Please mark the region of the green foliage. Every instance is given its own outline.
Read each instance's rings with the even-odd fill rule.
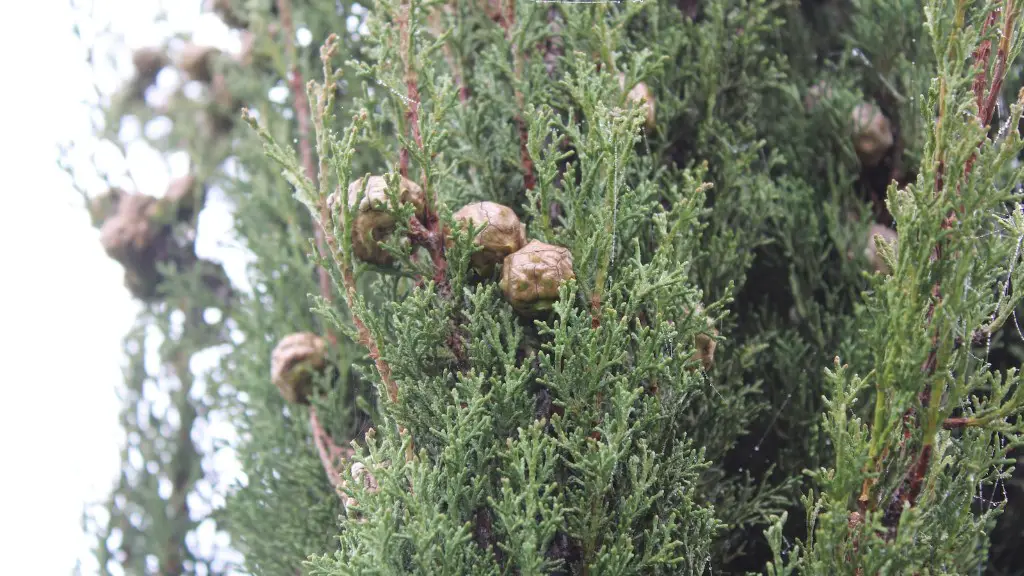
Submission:
[[[220,372],[215,410],[236,425],[243,477],[214,518],[231,533],[247,572],[262,574],[692,574],[757,571],[779,574],[957,573],[1013,570],[1013,557],[988,543],[1020,533],[1020,514],[999,518],[1021,436],[1020,342],[1014,330],[1024,220],[1019,209],[1020,104],[993,104],[1017,96],[1021,40],[1016,3],[891,0],[808,2],[758,0],[598,3],[381,0],[367,8],[350,2],[234,2],[258,47],[251,65],[217,60],[236,107],[182,99],[171,111],[205,182],[223,190],[232,202],[238,239],[253,256],[247,272],[252,289],[224,305],[233,333]],[[510,206],[526,226],[527,237],[569,249],[574,277],[562,285],[550,312],[517,313],[497,284],[502,269],[484,275],[468,265],[477,232],[452,218],[459,207],[482,199]],[[285,403],[267,370],[277,341],[304,330],[327,338],[329,368],[317,376],[311,406]],[[381,240],[391,264],[361,263],[353,248],[352,231],[367,214],[346,196],[350,184],[369,174],[385,175],[388,201],[375,214],[395,222]],[[851,110],[865,101],[879,106],[892,125],[893,144],[877,166],[861,166],[852,136]],[[876,247],[889,272],[873,273],[865,249],[871,223],[895,227],[900,241]],[[180,119],[197,112],[220,114],[222,130],[208,139]],[[423,188],[425,208],[401,202],[401,177]],[[656,114],[653,126],[630,91],[641,81]],[[130,99],[109,117],[150,113]],[[189,293],[169,271],[166,295]],[[288,89],[288,102],[267,95],[274,86]],[[297,30],[308,31],[312,43],[293,43]]]

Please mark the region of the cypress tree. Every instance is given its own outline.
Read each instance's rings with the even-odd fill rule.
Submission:
[[[123,146],[122,122],[169,118],[174,128],[149,144],[167,153],[188,152],[191,178],[159,200],[124,191],[88,198],[105,249],[126,268],[126,284],[145,306],[127,350],[124,472],[94,531],[103,570],[130,573],[217,573],[229,568],[198,553],[197,532],[205,521],[228,533],[246,574],[827,574],[1020,573],[1024,512],[1020,488],[1023,335],[1017,325],[1024,215],[1021,209],[1021,4],[1012,0],[681,0],[677,2],[517,2],[513,0],[379,0],[371,5],[329,0],[218,0],[208,6],[243,42],[235,56],[177,38],[133,58],[134,74],[105,105],[104,138]],[[251,255],[243,288],[194,253],[195,223],[210,194],[214,189],[232,205],[235,234]],[[214,417],[231,420],[242,476],[221,505],[199,514],[187,505],[210,470],[193,440]],[[197,374],[189,358],[215,346],[224,354],[203,395],[189,393]],[[160,357],[174,374],[157,379],[141,362],[143,333],[163,333]],[[168,104],[155,105],[149,88],[166,68],[182,79]],[[153,410],[149,387],[172,398],[173,414]],[[213,306],[224,318],[204,319]]]

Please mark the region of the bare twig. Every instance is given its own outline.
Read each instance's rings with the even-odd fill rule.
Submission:
[[[319,422],[316,407],[311,405],[309,409],[309,417],[314,440],[321,462],[330,482],[335,489],[339,489],[342,485],[342,479],[336,465],[341,459],[351,455],[351,451],[337,445]]]
[[[975,426],[980,424],[980,422],[974,418],[962,417],[958,417],[954,418],[947,418],[943,423],[943,429],[952,430],[967,427]]]

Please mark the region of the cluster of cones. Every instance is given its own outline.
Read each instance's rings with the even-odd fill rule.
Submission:
[[[195,214],[201,208],[206,192],[192,174],[172,181],[164,197],[159,199],[145,194],[131,193],[115,188],[89,202],[89,211],[94,225],[100,228],[100,240],[106,254],[123,266],[125,286],[134,297],[146,302],[159,299],[158,288],[163,278],[161,272],[162,265],[172,264],[179,272],[199,267],[204,282],[220,300],[225,301],[230,292],[230,284],[221,265],[197,257],[195,253]]]
[[[894,147],[894,134],[891,121],[874,103],[862,102],[853,108],[850,115],[850,126],[853,145],[861,165],[865,169],[872,169],[878,166]],[[887,274],[891,272],[889,265],[882,257],[876,241],[879,237],[888,244],[895,245],[898,238],[897,231],[883,224],[875,223],[869,227],[865,241],[864,255],[876,273]],[[823,100],[831,98],[833,94],[831,87],[823,81],[811,87],[805,95],[804,104],[808,111],[812,110]]]
[[[492,277],[496,266],[501,265],[500,286],[505,298],[515,311],[527,317],[534,317],[549,311],[558,299],[561,285],[575,277],[571,252],[563,247],[528,239],[526,227],[510,207],[487,201],[467,204],[454,214],[454,220],[463,227],[474,231],[475,250],[470,258],[470,264],[481,277]],[[389,210],[388,185],[383,175],[353,181],[347,191],[347,203],[356,213],[350,234],[354,256],[364,261],[384,265],[394,262],[392,254],[381,248],[380,243],[388,239],[396,229],[394,211]],[[326,367],[326,344],[323,338],[311,332],[289,334],[279,342],[272,354],[271,377],[285,399],[292,403],[308,404],[315,376]],[[695,359],[707,370],[713,363],[717,333],[709,323],[707,331],[697,335]],[[412,206],[417,215],[423,215],[425,200],[421,187],[410,180],[400,177],[398,196],[400,203]],[[336,192],[328,200],[329,209],[334,213],[338,208],[339,198]]]
[[[172,181],[163,199],[115,188],[90,201],[88,207],[93,224],[100,229],[101,242],[106,253],[125,267],[125,286],[135,297],[147,302],[157,298],[157,288],[162,279],[159,270],[161,264],[174,264],[180,271],[199,266],[205,281],[220,296],[226,297],[230,285],[221,265],[197,258],[194,249],[196,215],[205,202],[206,189],[191,173]],[[185,80],[199,83],[207,90],[211,101],[196,124],[221,137],[230,131],[241,103],[231,94],[224,74],[225,64],[229,60],[244,66],[252,64],[255,50],[255,34],[247,30],[248,22],[233,0],[208,0],[207,8],[215,13],[230,27],[243,29],[241,54],[229,59],[218,48],[186,43],[173,59],[165,46],[140,48],[132,53],[134,73],[123,92],[131,99],[145,103],[146,93],[164,69],[174,67]]]
[[[559,296],[559,285],[574,278],[572,255],[568,249],[535,240],[528,241],[525,227],[511,208],[492,202],[479,202],[464,206],[453,215],[457,223],[476,231],[475,242],[477,248],[470,258],[471,265],[481,276],[490,276],[497,264],[502,264],[501,287],[506,298],[515,310],[525,315],[539,314],[548,311]],[[356,213],[351,232],[353,254],[362,261],[382,265],[392,264],[393,256],[380,245],[392,235],[396,227],[394,212],[389,209],[388,187],[384,176],[370,176],[352,182],[347,191],[347,203]],[[425,208],[425,197],[419,185],[403,176],[398,183],[400,204],[412,206],[417,216],[422,216]],[[339,192],[328,197],[328,208],[333,212],[339,208]]]

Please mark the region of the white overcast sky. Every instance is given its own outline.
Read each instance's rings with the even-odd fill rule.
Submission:
[[[105,256],[77,193],[56,163],[57,144],[69,139],[88,144],[91,133],[87,110],[79,103],[91,94],[90,71],[84,62],[82,47],[71,31],[75,20],[68,0],[5,1],[0,17],[0,114],[0,352],[0,574],[69,575],[77,560],[85,558],[83,573],[93,573],[87,558],[92,542],[81,533],[81,515],[85,504],[104,498],[118,470],[120,437],[116,388],[121,380],[121,339],[133,322],[137,308],[122,285],[122,268]],[[154,26],[157,0],[95,0],[100,19],[109,19],[131,49],[155,42],[172,28]],[[224,245],[231,217],[222,205],[205,209],[200,230],[200,255],[227,261],[232,277],[237,280],[245,259]],[[140,148],[128,155],[141,192],[160,195],[170,174],[159,156]],[[168,0],[176,29],[193,27],[199,12],[199,0]],[[211,19],[200,19],[200,41],[231,45],[234,41]],[[171,172],[181,172],[181,163],[172,162]],[[114,171],[123,159],[108,159]]]

